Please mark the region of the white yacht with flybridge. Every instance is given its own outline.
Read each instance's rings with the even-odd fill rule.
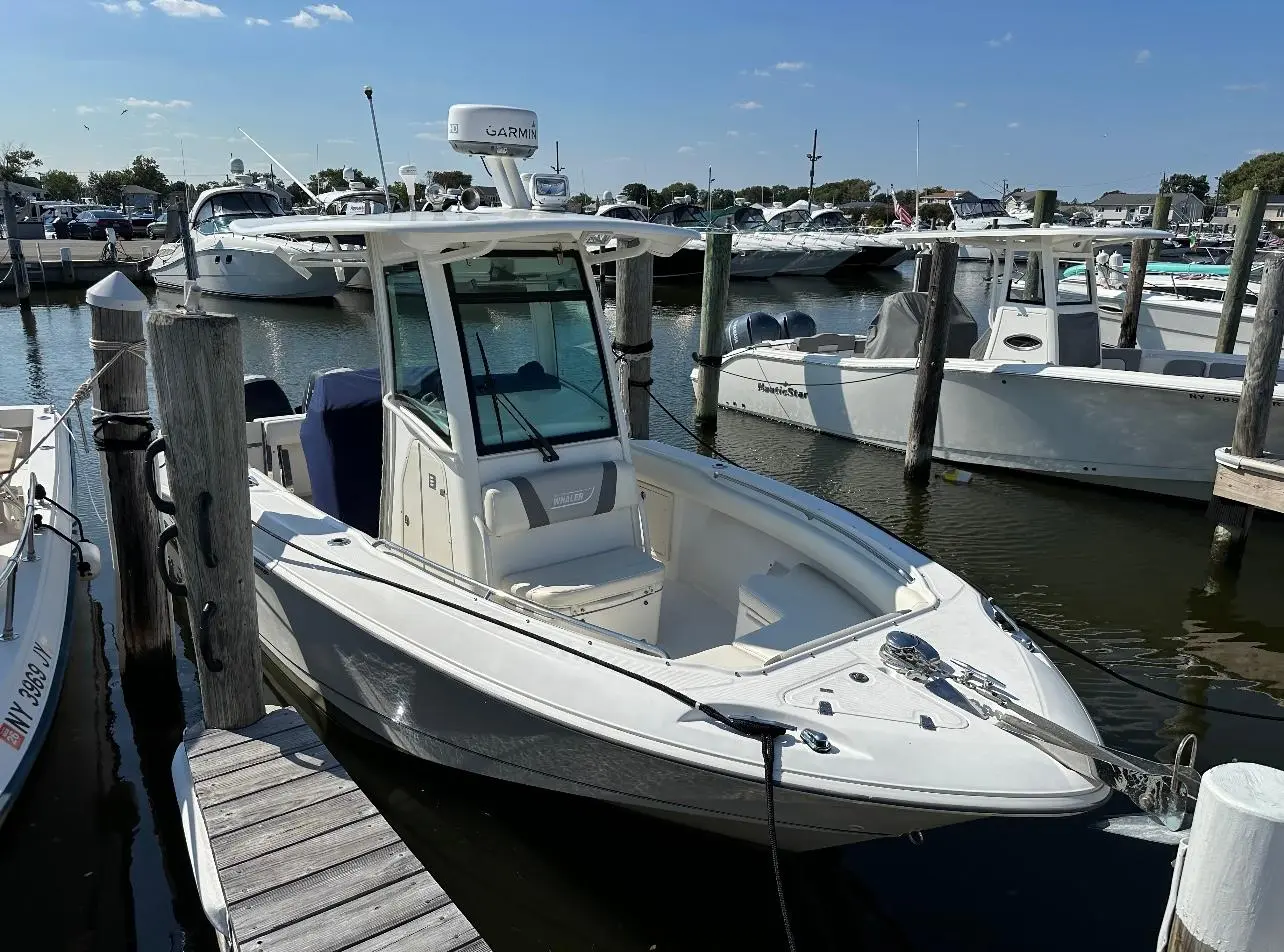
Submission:
[[[195,257],[195,280],[202,293],[248,298],[297,299],[333,297],[343,287],[345,274],[341,263],[326,269],[293,268],[289,263],[291,255],[312,253],[327,248],[339,249],[338,243],[321,238],[334,230],[333,223],[311,235],[286,238],[275,230],[250,236],[234,232],[230,227],[233,221],[248,220],[293,221],[297,216],[288,216],[274,190],[244,172],[244,162],[234,158],[229,167],[237,184],[207,189],[197,198],[189,217]],[[182,291],[187,279],[187,265],[181,240],[162,244],[148,270],[158,287]]]
[[[983,816],[1052,816],[1091,810],[1116,789],[1151,791],[1145,801],[1170,822],[1184,809],[1188,777],[1104,750],[1087,711],[1055,665],[1005,613],[951,571],[856,514],[752,472],[663,444],[631,439],[591,266],[647,252],[666,257],[687,245],[689,232],[632,219],[540,212],[515,162],[537,150],[536,114],[504,106],[452,106],[448,140],[461,153],[481,156],[505,207],[428,212],[354,216],[373,279],[380,366],[318,374],[300,414],[271,379],[246,381],[254,557],[262,643],[269,668],[410,755],[499,779],[592,798],[747,840],[767,840],[769,796],[781,847],[804,850],[917,831]],[[235,233],[307,235],[322,221],[234,221]],[[297,255],[292,264],[329,268],[327,255]]]
[[[1207,352],[1114,347],[1102,340],[1093,252],[1102,245],[1166,235],[1158,230],[1046,227],[965,232],[901,232],[901,240],[920,246],[947,240],[986,248],[993,261],[986,315],[980,323],[955,297],[950,313],[949,342],[933,452],[936,458],[960,465],[1015,470],[1087,483],[1202,500],[1210,498],[1216,449],[1225,445],[1233,430],[1246,358]],[[905,447],[928,294],[903,291],[886,299],[868,335],[825,333],[784,338],[761,320],[736,338],[736,347],[723,356],[719,405],[891,449]],[[1274,454],[1284,453],[1284,415],[1273,418],[1265,447]],[[1059,279],[1068,267],[1083,266],[1087,280],[1079,285]],[[1276,385],[1275,401],[1284,403],[1284,386]]]

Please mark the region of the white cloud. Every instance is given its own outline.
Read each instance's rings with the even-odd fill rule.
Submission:
[[[753,75],[759,77],[769,77],[773,74],[768,70],[757,68],[753,69]]]
[[[1151,58],[1151,51],[1148,49],[1142,49],[1137,52],[1134,61],[1136,65],[1143,65],[1149,62]]]
[[[347,11],[334,4],[325,3],[307,7],[308,11],[318,16],[335,21],[348,22],[352,22],[352,17]]]
[[[99,2],[95,4],[105,11],[112,14],[117,14],[126,13],[132,16],[136,17],[140,15],[144,12],[144,6],[141,0],[124,0],[124,3],[110,2]]]
[[[1019,128],[1021,124],[1019,121],[1012,121],[1007,123],[1007,127],[1011,129]]]
[[[126,0],[124,5],[127,11],[136,16],[144,12],[144,6],[141,0]]]
[[[815,88],[815,84],[808,82],[804,82],[800,84],[801,88]]]
[[[775,64],[775,69],[781,71],[797,71],[805,68],[807,64],[801,61],[782,61]]]
[[[729,137],[737,137],[741,134],[736,130],[728,130],[725,134]]]
[[[151,6],[172,17],[187,18],[222,18],[225,13],[217,6],[196,0],[151,0]]]
[[[677,152],[680,154],[690,153],[694,152],[694,148],[689,145],[683,145],[678,148]]]
[[[245,25],[250,27],[261,26],[270,26],[270,21],[264,18],[258,17],[246,17],[244,21]]]
[[[86,115],[102,111],[97,107],[82,105],[78,105],[75,110],[78,115]]]
[[[325,140],[327,144],[346,145],[356,144],[354,140],[350,138],[329,138]]]
[[[123,106],[129,108],[172,109],[189,108],[193,104],[189,101],[180,99],[174,99],[166,101],[130,97],[116,100]]]
[[[423,131],[415,134],[415,138],[423,140],[438,141],[447,141],[447,137],[443,132],[431,131]]]
[[[1267,84],[1263,82],[1253,83],[1231,84],[1223,86],[1226,91],[1238,92],[1259,91],[1267,88]]]
[[[954,102],[954,108],[958,108],[960,109],[968,107],[968,102],[960,100]]]
[[[987,41],[987,45],[992,48],[996,48],[1011,43],[1014,38],[1013,33],[1009,31],[999,38],[995,39],[991,39]]]
[[[1247,154],[1254,157],[1265,154],[1267,150],[1259,148],[1248,150]]]
[[[147,114],[146,118],[155,121],[160,120],[162,121],[166,118],[160,113],[156,112],[152,112]]]
[[[744,110],[754,110],[762,108],[761,103],[751,100],[746,101],[733,103],[733,108]]]
[[[296,28],[303,29],[312,29],[320,26],[320,21],[305,10],[300,10],[295,16],[287,18],[282,21]]]

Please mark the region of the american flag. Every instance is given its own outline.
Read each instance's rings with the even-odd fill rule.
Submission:
[[[913,216],[901,205],[893,192],[893,200],[894,212],[899,221],[908,228],[913,224]]]

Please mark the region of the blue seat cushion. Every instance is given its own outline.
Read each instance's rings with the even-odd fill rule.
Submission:
[[[317,377],[313,387],[300,431],[300,437],[311,481],[313,505],[349,525],[374,537],[378,537],[382,463],[382,390],[378,369],[337,371]]]

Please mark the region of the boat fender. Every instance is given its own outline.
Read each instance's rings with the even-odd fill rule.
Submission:
[[[91,580],[98,577],[102,568],[102,557],[100,547],[90,542],[82,540],[78,543],[80,554],[80,562],[78,566],[78,571],[81,578]]]
[[[781,339],[783,332],[780,321],[775,317],[763,311],[755,311],[733,318],[724,325],[724,353],[761,342]]]
[[[791,310],[780,313],[776,316],[781,325],[784,339],[791,339],[814,336],[817,332],[816,321],[808,314],[799,310]]]

